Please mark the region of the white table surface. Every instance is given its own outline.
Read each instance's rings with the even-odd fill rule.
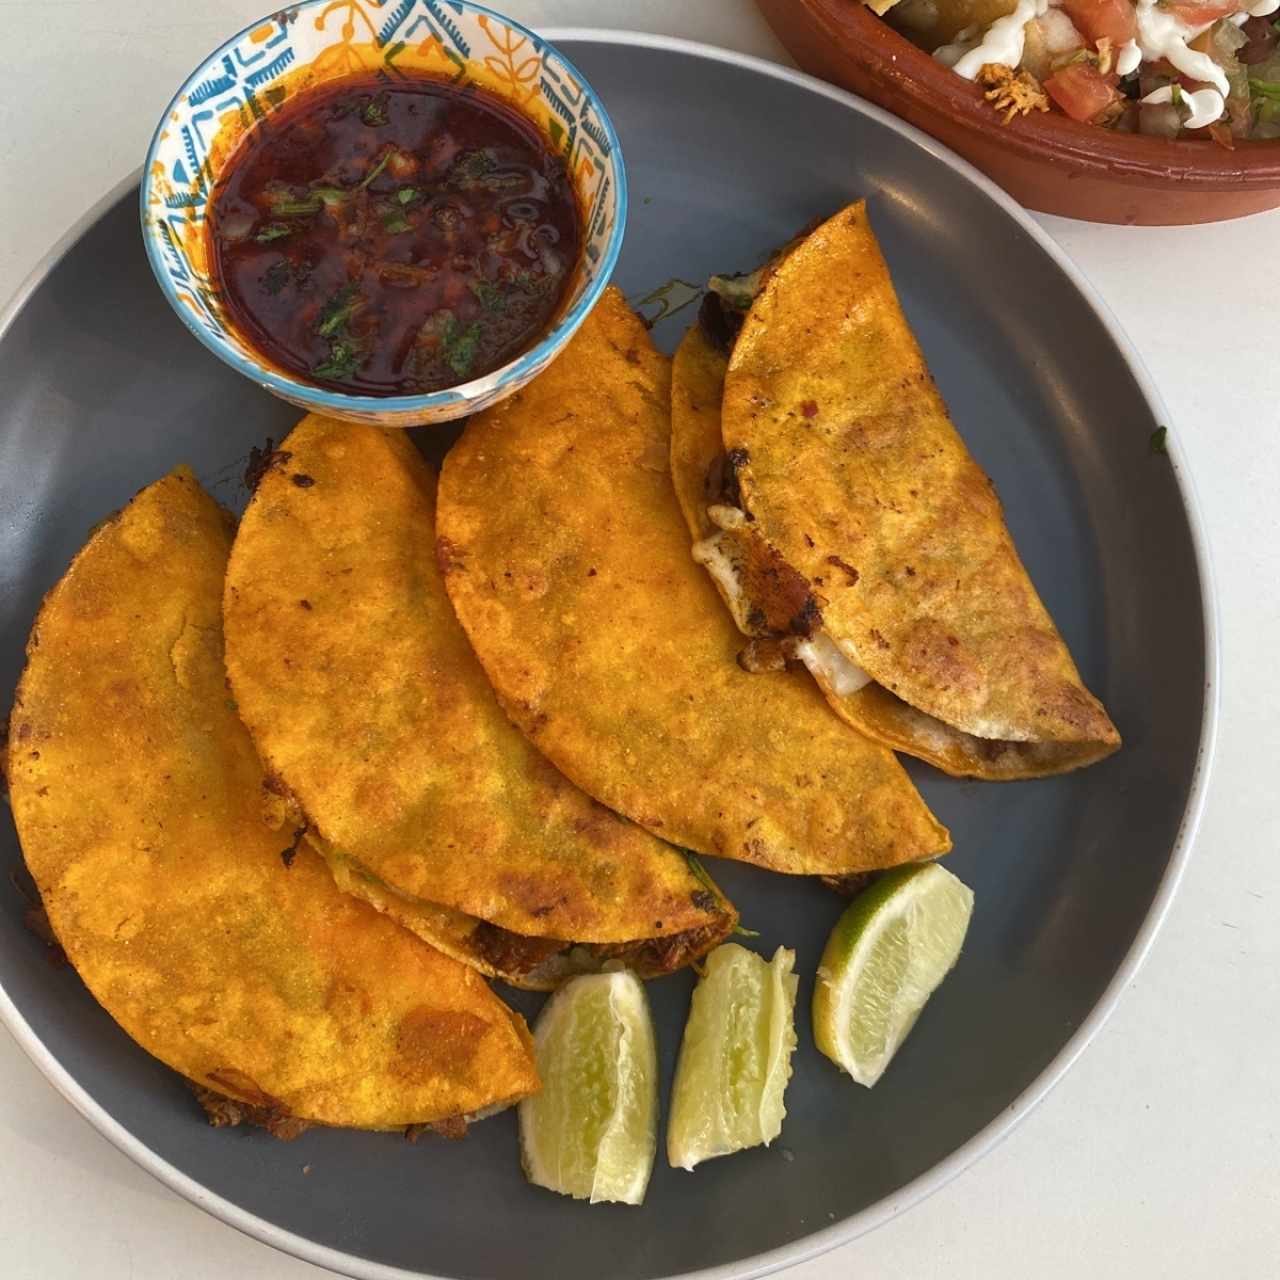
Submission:
[[[788,1280],[834,1280],[847,1275],[1048,1280],[1100,1277],[1246,1280],[1280,1276],[1280,926],[1280,778],[1280,369],[1275,338],[1280,297],[1280,213],[1202,229],[1125,229],[1044,217],[1042,223],[1089,275],[1134,339],[1171,410],[1171,426],[1186,446],[1212,539],[1223,633],[1222,723],[1207,809],[1187,876],[1148,962],[1101,1035],[1056,1090],[997,1150],[929,1200],[871,1235],[788,1272]],[[153,125],[174,87],[206,51],[267,8],[263,0],[45,0],[39,5],[0,0],[0,299],[9,295],[72,220],[140,162]],[[62,1101],[6,1034],[0,1033],[0,1275],[10,1280],[151,1279],[317,1280],[325,1273],[260,1245],[201,1213],[131,1164]],[[750,0],[505,0],[504,9],[530,24],[626,27],[688,37],[787,61]]]

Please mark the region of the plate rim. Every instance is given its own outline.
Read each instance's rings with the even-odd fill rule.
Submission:
[[[1064,1076],[1108,1020],[1147,957],[1184,874],[1204,810],[1219,728],[1221,659],[1219,605],[1209,540],[1195,484],[1177,433],[1169,432],[1164,442],[1189,529],[1200,591],[1205,667],[1200,734],[1196,762],[1169,861],[1134,940],[1087,1016],[1045,1068],[1003,1111],[954,1152],[892,1194],[828,1226],[764,1253],[708,1268],[672,1273],[666,1280],[754,1280],[813,1259],[862,1236],[902,1214],[944,1186],[1002,1142]],[[547,26],[538,33],[551,43],[597,43],[647,48],[724,63],[819,94],[892,129],[973,184],[1012,219],[1059,268],[1082,297],[1122,355],[1157,422],[1172,426],[1173,420],[1140,354],[1099,292],[1061,246],[1020,205],[971,164],[928,135],[876,105],[806,73],[760,57],[685,38],[631,30],[577,26]],[[45,1079],[104,1137],[142,1169],[204,1211],[263,1244],[353,1280],[449,1280],[424,1271],[410,1271],[331,1248],[273,1224],[213,1192],[165,1160],[101,1108],[37,1036],[0,983],[0,1020]],[[0,312],[0,342],[42,283],[83,235],[142,180],[141,165],[92,204],[39,260]]]

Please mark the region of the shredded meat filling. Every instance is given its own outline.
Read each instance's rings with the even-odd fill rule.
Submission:
[[[457,1141],[466,1138],[468,1131],[468,1120],[463,1116],[456,1116],[429,1123],[410,1125],[405,1130],[405,1138],[413,1144],[426,1132],[452,1141]]]
[[[871,872],[855,872],[837,876],[825,876],[821,877],[822,882],[828,887],[845,896],[855,896],[868,886],[874,877]]]
[[[747,450],[737,448],[718,454],[709,466],[705,482],[705,493],[709,506],[723,506],[742,511],[742,501],[739,477],[739,470],[748,463],[749,457]]]
[[[530,937],[509,931],[482,920],[471,934],[471,939],[481,959],[497,972],[520,976],[527,975],[569,945],[562,940]]]
[[[757,674],[783,671],[796,662],[795,648],[798,642],[795,637],[781,638],[774,636],[753,637],[738,655],[737,660],[739,667],[751,674]]]
[[[719,294],[709,290],[704,294],[699,310],[698,322],[704,334],[715,348],[727,355],[731,352],[738,333],[742,327],[746,314],[745,310],[736,310],[725,306]]]
[[[697,546],[715,546],[719,556],[731,563],[738,590],[749,607],[746,618],[738,622],[749,634],[761,639],[810,638],[822,625],[821,607],[806,578],[790,565],[767,541],[749,531],[750,514],[743,511],[738,472],[749,462],[746,450],[735,449],[717,456],[709,465],[704,482],[710,520],[723,531]],[[759,665],[767,660],[762,653],[755,667],[739,660],[748,671],[781,669],[774,665]],[[737,522],[726,519],[728,513],[742,513]],[[776,655],[769,654],[767,661],[776,665]],[[748,663],[756,656],[748,655]]]
[[[574,952],[584,953],[584,963],[570,965],[580,972],[597,971],[609,960],[622,960],[641,977],[655,977],[676,971],[719,933],[721,927],[717,922],[665,937],[617,943],[576,944],[554,939],[532,938],[514,933],[482,921],[470,935],[480,957],[497,972],[514,976],[527,976],[557,956]]]
[[[314,1125],[310,1122],[290,1115],[281,1104],[257,1105],[229,1097],[192,1081],[187,1081],[189,1086],[213,1127],[228,1127],[246,1124],[262,1128],[274,1137],[283,1141],[292,1141]]]
[[[601,944],[590,945],[587,950],[602,963],[610,959],[625,959],[630,967],[641,977],[657,977],[676,971],[699,953],[720,931],[720,925],[712,924],[668,936],[649,939],[639,943]]]
[[[232,1127],[245,1124],[261,1128],[280,1141],[292,1141],[311,1128],[320,1127],[313,1122],[293,1117],[279,1102],[259,1105],[233,1098],[192,1081],[187,1082],[212,1127]],[[415,1143],[423,1133],[431,1133],[453,1141],[466,1138],[468,1130],[468,1118],[458,1115],[431,1122],[406,1126],[405,1137]]]

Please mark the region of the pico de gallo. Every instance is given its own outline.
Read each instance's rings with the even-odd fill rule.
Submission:
[[[960,75],[976,82],[1006,119],[1031,112],[1055,110],[1081,121],[1117,130],[1167,137],[1205,137],[1231,148],[1237,139],[1280,138],[1280,0],[896,0],[869,0],[898,29]]]

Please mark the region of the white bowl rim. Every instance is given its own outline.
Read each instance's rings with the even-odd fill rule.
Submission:
[[[819,1231],[753,1257],[678,1275],[681,1280],[755,1280],[817,1257],[888,1222],[937,1191],[991,1150],[1051,1091],[1103,1027],[1147,957],[1185,871],[1204,808],[1218,732],[1221,653],[1219,607],[1207,533],[1187,459],[1174,430],[1166,435],[1166,449],[1187,517],[1201,593],[1205,659],[1202,724],[1196,765],[1182,819],[1163,876],[1131,946],[1093,1008],[1056,1056],[1006,1109],[963,1145],[895,1193]],[[1173,422],[1142,359],[1108,307],[1081,270],[1025,210],[981,172],[928,135],[877,106],[807,74],[761,58],[682,38],[602,28],[550,27],[543,39],[651,48],[722,62],[822,94],[896,131],[970,180],[1011,216],[1073,283],[1123,354],[1157,421]],[[317,1243],[274,1224],[212,1192],[155,1153],[99,1105],[41,1041],[1,986],[0,1018],[32,1062],[89,1123],[135,1163],[200,1208],[268,1246],[356,1280],[449,1280],[379,1263]],[[0,316],[0,339],[48,274],[83,234],[141,180],[141,169],[118,184],[79,218],[31,273]]]
[[[197,64],[168,102],[153,133],[142,168],[139,198],[144,246],[152,271],[173,311],[203,346],[251,381],[289,399],[342,416],[344,412],[380,416],[425,414],[486,396],[514,382],[517,387],[557,353],[575,333],[611,279],[624,240],[628,209],[628,188],[625,164],[620,141],[602,98],[554,41],[476,0],[456,0],[468,11],[495,19],[553,53],[580,85],[596,110],[609,143],[609,154],[614,168],[616,211],[607,244],[595,273],[577,301],[547,331],[535,345],[502,366],[465,383],[424,394],[396,396],[359,395],[333,391],[283,374],[241,353],[232,343],[218,341],[179,299],[151,225],[150,198],[153,187],[151,175],[161,135],[181,102],[210,65],[276,14],[263,15],[222,42]],[[286,8],[300,12],[327,5],[330,0],[295,0]]]

